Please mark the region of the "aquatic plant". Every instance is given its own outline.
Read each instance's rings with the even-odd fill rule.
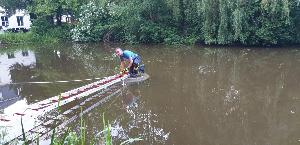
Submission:
[[[103,130],[98,134],[102,134],[100,136],[96,135],[94,137],[90,138],[87,141],[86,130],[86,126],[87,128],[85,121],[83,117],[83,110],[81,106],[81,113],[79,114],[80,118],[80,130],[78,135],[77,132],[73,131],[71,132],[69,128],[64,132],[63,133],[57,132],[58,128],[56,127],[52,128],[51,134],[50,137],[50,145],[66,145],[64,144],[73,145],[82,145],[91,144],[89,145],[99,144],[112,145],[113,139],[112,141],[111,130],[111,125],[109,121],[105,119],[105,116],[103,112],[103,116],[102,118],[103,126]],[[32,137],[34,138],[29,138],[28,135],[26,136],[24,127],[23,122],[22,115],[21,118],[22,136],[21,143],[25,145],[34,143],[38,145],[40,141],[40,134],[37,134]],[[133,142],[143,140],[140,138],[131,138],[127,140],[122,142],[121,144],[128,144]],[[62,97],[60,96],[59,95],[58,104],[58,111],[60,111],[60,102]],[[56,125],[57,121],[54,121],[53,125]]]

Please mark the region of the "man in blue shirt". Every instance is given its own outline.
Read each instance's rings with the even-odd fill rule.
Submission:
[[[129,62],[128,63],[128,66],[125,68],[130,70],[129,71],[130,77],[137,77],[139,71],[143,73],[144,71],[143,67],[139,66],[141,62],[141,57],[137,54],[133,52],[128,50],[124,50],[124,52],[121,48],[117,48],[116,47],[115,52],[120,58],[121,62],[120,67],[121,71],[123,71],[125,67],[125,61]]]

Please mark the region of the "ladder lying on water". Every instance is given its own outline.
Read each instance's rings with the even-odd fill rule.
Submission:
[[[27,126],[23,126],[26,133],[26,139],[33,139],[37,134],[41,136],[47,134],[51,131],[53,127],[63,127],[78,118],[78,115],[74,114],[75,110],[79,110],[81,106],[84,108],[84,111],[80,113],[79,117],[80,116],[88,112],[97,106],[108,100],[112,96],[114,96],[120,92],[122,87],[113,87],[113,85],[122,82],[124,85],[124,80],[129,77],[126,73],[121,75],[117,75],[111,76],[75,89],[65,92],[60,95],[49,98],[40,102],[29,105],[23,112],[14,112],[0,116],[0,126],[10,127],[17,126],[15,131],[10,130],[10,132],[16,132],[7,140],[11,141],[14,140],[18,140],[23,137],[20,134],[22,128],[20,124],[22,116],[23,122],[28,121],[33,121],[32,125]],[[49,119],[45,122],[36,122],[37,119],[42,116],[50,116],[48,113],[59,107],[66,106],[72,102],[80,103],[64,111],[58,115],[54,117]],[[65,117],[70,118],[67,120],[62,122],[61,118]],[[85,97],[93,94],[95,95],[89,97]],[[96,100],[100,98],[100,102]]]

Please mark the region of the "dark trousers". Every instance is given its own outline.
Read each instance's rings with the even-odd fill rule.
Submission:
[[[132,65],[129,70],[129,73],[133,75],[137,75],[138,73],[138,69],[139,65],[141,62],[141,58],[142,57],[138,56],[134,58],[133,61]]]

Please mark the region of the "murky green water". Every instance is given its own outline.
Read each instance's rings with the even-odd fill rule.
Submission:
[[[86,121],[89,138],[99,133],[103,128],[102,122],[103,112],[105,112],[105,117],[112,125],[112,134],[114,142],[118,144],[126,139],[139,137],[144,140],[134,144],[216,145],[291,145],[300,144],[300,76],[300,49],[295,48],[283,49],[239,48],[168,47],[169,46],[123,46],[137,52],[141,55],[146,66],[146,72],[151,76],[145,83],[123,86],[119,85],[110,91],[118,93],[109,97],[103,96],[83,108],[86,112],[83,117]],[[112,75],[117,72],[118,59],[112,57],[113,51],[110,46],[95,44],[91,45],[81,44],[66,44],[49,48],[45,46],[41,47],[27,47],[15,52],[2,52],[0,58],[0,91],[2,115],[10,108],[17,108],[21,105],[26,105],[41,101],[71,89],[95,81],[73,81],[62,83],[23,83],[27,82],[51,82],[65,80],[81,80],[91,78],[99,78]],[[80,119],[76,119],[65,126],[78,131]],[[60,120],[67,120],[79,114],[79,111]],[[41,121],[50,120],[45,117]],[[96,103],[106,98],[102,103]]]

